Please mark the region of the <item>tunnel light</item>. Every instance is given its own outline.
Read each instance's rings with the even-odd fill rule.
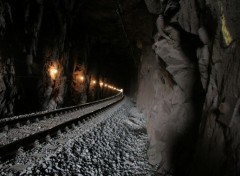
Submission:
[[[123,89],[120,89],[120,92],[123,92]]]
[[[57,72],[57,69],[53,68],[53,70],[52,68],[50,72],[52,73],[50,74],[57,74],[58,70]]]
[[[111,85],[107,84],[102,84],[103,86],[108,88],[112,90],[121,92],[121,90],[122,90],[123,93],[123,90],[121,89],[120,89],[117,88]],[[101,85],[101,82],[100,83]]]
[[[84,77],[82,76],[80,76],[80,80],[83,81],[84,81]]]
[[[100,87],[102,87],[104,83],[102,82],[98,83],[100,84]]]
[[[79,75],[77,78],[78,80],[83,81],[84,81],[84,76]]]
[[[58,72],[57,68],[54,67],[50,67],[49,72],[51,79],[55,80]]]
[[[96,81],[94,80],[91,82],[94,84],[96,84]]]

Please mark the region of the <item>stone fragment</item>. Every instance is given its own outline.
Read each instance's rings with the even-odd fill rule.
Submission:
[[[45,156],[45,154],[41,153],[36,153],[32,155],[33,157],[40,158],[44,158]]]
[[[57,149],[57,146],[52,146],[54,145],[47,144],[47,145],[43,147],[46,149],[54,150]]]
[[[19,164],[17,164],[12,166],[11,165],[10,169],[15,172],[20,172],[26,169],[27,167],[27,165]]]

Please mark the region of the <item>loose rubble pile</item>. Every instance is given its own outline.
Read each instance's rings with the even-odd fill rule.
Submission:
[[[78,117],[94,111],[100,108],[104,107],[113,102],[117,100],[115,99],[111,100],[109,100],[105,102],[91,106],[87,107],[83,109],[72,112],[65,114],[59,115],[54,117],[39,121],[40,122],[33,123],[29,125],[27,124],[22,126],[18,128],[14,128],[7,131],[0,132],[0,146],[3,145],[9,144],[9,143],[38,132],[43,131],[47,129],[49,129],[55,126],[63,123],[72,119],[78,118]]]
[[[147,162],[147,136],[145,126],[145,120],[142,114],[138,113],[137,110],[129,100],[125,100],[119,104],[95,118],[88,121],[84,124],[67,133],[62,135],[56,139],[52,139],[46,144],[40,144],[31,151],[27,153],[23,153],[11,161],[2,164],[2,168],[0,171],[3,175],[13,175],[17,173],[21,175],[87,175],[91,176],[104,175],[156,175],[153,170],[153,167]]]

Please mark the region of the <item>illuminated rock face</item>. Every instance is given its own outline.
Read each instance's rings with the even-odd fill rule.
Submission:
[[[197,70],[196,56],[190,57],[184,53],[184,51],[179,42],[178,37],[174,38],[173,36],[181,36],[180,32],[175,29],[168,27],[168,31],[172,31],[171,39],[163,37],[158,40],[153,46],[154,50],[147,48],[144,55],[142,57],[142,65],[140,73],[140,82],[139,93],[137,101],[138,105],[149,118],[148,123],[148,132],[150,140],[150,145],[148,153],[149,159],[152,164],[160,164],[159,171],[163,173],[167,171],[176,172],[181,172],[177,170],[187,164],[186,159],[191,157],[198,133],[197,132],[198,124],[200,117],[200,110],[202,107],[202,88]],[[196,49],[189,45],[188,48]]]
[[[150,46],[143,52],[140,72],[139,75],[139,88],[137,102],[138,106],[145,112],[148,118],[148,131],[150,143],[149,153],[149,159],[152,164],[159,164],[159,171],[170,170],[177,173],[175,175],[226,175],[239,175],[240,171],[239,156],[240,133],[239,130],[239,102],[240,94],[239,90],[240,84],[239,70],[240,62],[239,58],[240,45],[237,38],[240,36],[240,24],[239,20],[233,20],[239,18],[240,3],[236,0],[232,0],[227,2],[192,0],[185,0],[175,1],[173,3],[179,2],[179,9],[162,10],[166,7],[171,5],[172,1],[146,1],[150,13],[158,14],[162,13],[167,25],[163,31],[161,28],[160,34],[165,31],[163,36],[155,35],[155,42],[151,50]],[[180,41],[171,34],[173,25],[180,34]],[[178,11],[174,15],[170,11]],[[185,43],[190,47],[187,50]],[[164,8],[163,2],[167,3]],[[145,85],[149,85],[147,89]]]

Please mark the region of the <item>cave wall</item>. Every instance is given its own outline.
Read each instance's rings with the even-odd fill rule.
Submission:
[[[63,0],[57,1],[52,0],[48,1],[41,0],[25,1],[5,0],[0,2],[0,118],[21,114],[30,113],[43,110],[51,110],[66,106],[78,105],[79,104],[113,95],[116,91],[109,90],[106,94],[100,94],[99,90],[105,89],[99,85],[100,81],[106,78],[101,71],[97,71],[97,68],[93,64],[98,53],[94,51],[93,46],[98,45],[95,36],[89,36],[86,25],[83,24],[81,10],[82,3],[76,0],[66,1]],[[96,85],[91,83],[96,80]],[[110,77],[108,82],[111,83]]]
[[[225,1],[175,0],[158,1],[156,0],[145,0],[146,5],[150,13],[155,14],[156,18],[155,30],[152,37],[153,39],[152,46],[148,45],[144,46],[141,59],[141,66],[139,70],[139,84],[137,100],[137,104],[147,116],[148,120],[148,131],[150,143],[148,154],[150,162],[158,167],[158,171],[162,173],[174,173],[178,175],[239,175],[239,117],[239,95],[239,45],[239,18],[240,3],[236,0]]]

